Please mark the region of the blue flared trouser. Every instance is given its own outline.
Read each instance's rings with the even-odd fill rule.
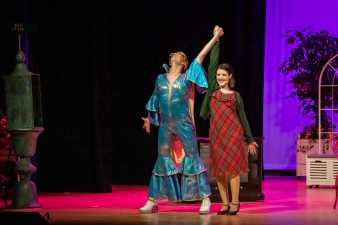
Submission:
[[[153,169],[149,187],[148,197],[154,199],[167,198],[171,201],[193,201],[208,197],[211,193],[207,175],[207,171],[205,166],[199,156],[197,146],[197,141],[193,126],[190,120],[173,120],[169,121],[162,121],[159,128],[158,139],[158,157]],[[185,154],[185,156],[181,168],[177,168],[170,154],[170,141],[173,134],[177,135],[182,142]],[[182,174],[180,183],[177,176],[180,172]]]

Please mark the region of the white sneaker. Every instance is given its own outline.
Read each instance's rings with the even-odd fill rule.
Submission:
[[[154,213],[158,212],[158,208],[156,202],[151,200],[147,200],[147,201],[143,207],[139,209],[140,213],[146,214],[150,213]]]
[[[211,213],[210,212],[211,203],[209,198],[204,198],[202,201],[200,208],[200,214],[202,215]]]

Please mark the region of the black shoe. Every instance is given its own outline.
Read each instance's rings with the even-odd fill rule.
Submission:
[[[216,213],[218,214],[216,215],[227,215],[229,213],[229,209],[230,209],[229,205],[224,205],[222,209]]]
[[[237,209],[234,211],[229,210],[228,215],[235,215],[239,212],[240,208],[240,203],[231,203],[232,205],[237,206]]]

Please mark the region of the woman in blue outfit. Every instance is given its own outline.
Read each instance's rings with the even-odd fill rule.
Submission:
[[[189,95],[190,90],[196,85],[198,90],[205,90],[208,86],[205,70],[202,66],[202,62],[210,50],[223,34],[223,29],[217,29],[209,42],[204,47],[188,68],[188,61],[186,55],[182,52],[176,52],[170,55],[169,63],[170,67],[167,73],[158,75],[153,93],[146,105],[148,116],[147,118],[142,118],[144,122],[143,128],[149,133],[151,124],[159,126],[158,137],[158,156],[152,172],[150,180],[148,195],[148,199],[144,206],[138,210],[142,213],[152,213],[158,211],[157,200],[162,198],[166,198],[171,201],[191,201],[202,200],[200,210],[200,214],[205,214],[209,213],[211,204],[209,198],[211,193],[208,181],[206,168],[199,157],[195,132],[195,127],[193,121],[190,104]],[[183,145],[185,156],[180,168],[177,168],[171,156],[171,145],[170,140],[173,135],[177,136]],[[180,183],[178,180],[177,174],[182,174]]]

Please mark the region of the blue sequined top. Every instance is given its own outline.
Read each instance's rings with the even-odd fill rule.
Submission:
[[[180,121],[189,118],[188,96],[188,92],[189,88],[193,83],[197,85],[197,91],[202,92],[208,88],[208,83],[206,79],[206,73],[202,65],[198,63],[196,59],[190,64],[188,69],[183,73],[179,75],[173,83],[171,89],[169,82],[167,78],[167,73],[162,74],[158,75],[155,83],[155,87],[152,95],[146,105],[146,108],[149,112],[148,116],[151,123],[158,126],[160,121]],[[161,119],[158,119],[160,115]]]

